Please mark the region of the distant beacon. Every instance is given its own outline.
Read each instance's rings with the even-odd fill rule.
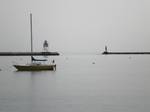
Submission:
[[[107,46],[105,46],[105,52],[108,52]]]
[[[48,42],[46,39],[43,44],[43,48],[44,52],[48,52],[48,45],[49,47]]]

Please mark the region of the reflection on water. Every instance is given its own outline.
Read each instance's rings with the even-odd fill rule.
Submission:
[[[16,72],[12,66],[12,60],[17,60],[17,57],[13,58],[4,57],[0,60],[1,64],[2,71],[0,71],[0,111],[5,112],[99,112],[97,111],[106,112],[146,112],[150,111],[150,86],[149,88],[150,82],[150,57],[148,56],[100,56],[91,55],[89,56],[61,56],[55,58],[57,65],[57,71],[53,72],[52,71],[32,72]]]

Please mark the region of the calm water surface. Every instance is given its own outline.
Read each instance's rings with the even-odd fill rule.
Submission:
[[[57,64],[57,71],[27,72],[16,72],[15,68],[11,67],[15,63],[25,63],[30,58],[24,57],[0,57],[0,67],[3,71],[0,71],[0,112],[149,112],[150,110],[150,55],[138,56],[137,55],[131,56],[127,55],[113,56],[91,55],[65,55],[67,56],[53,57],[51,59],[55,59]]]

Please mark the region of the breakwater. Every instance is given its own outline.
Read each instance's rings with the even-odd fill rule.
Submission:
[[[57,52],[0,52],[0,56],[41,56],[39,55],[44,56],[42,55],[49,56],[56,56],[61,55]]]
[[[106,55],[150,55],[150,52],[107,52],[105,51],[101,54]]]

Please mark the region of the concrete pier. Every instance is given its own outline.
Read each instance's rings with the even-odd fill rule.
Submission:
[[[0,56],[56,56],[61,55],[57,52],[0,52]]]
[[[105,51],[101,54],[106,55],[150,55],[150,52],[107,52]]]

